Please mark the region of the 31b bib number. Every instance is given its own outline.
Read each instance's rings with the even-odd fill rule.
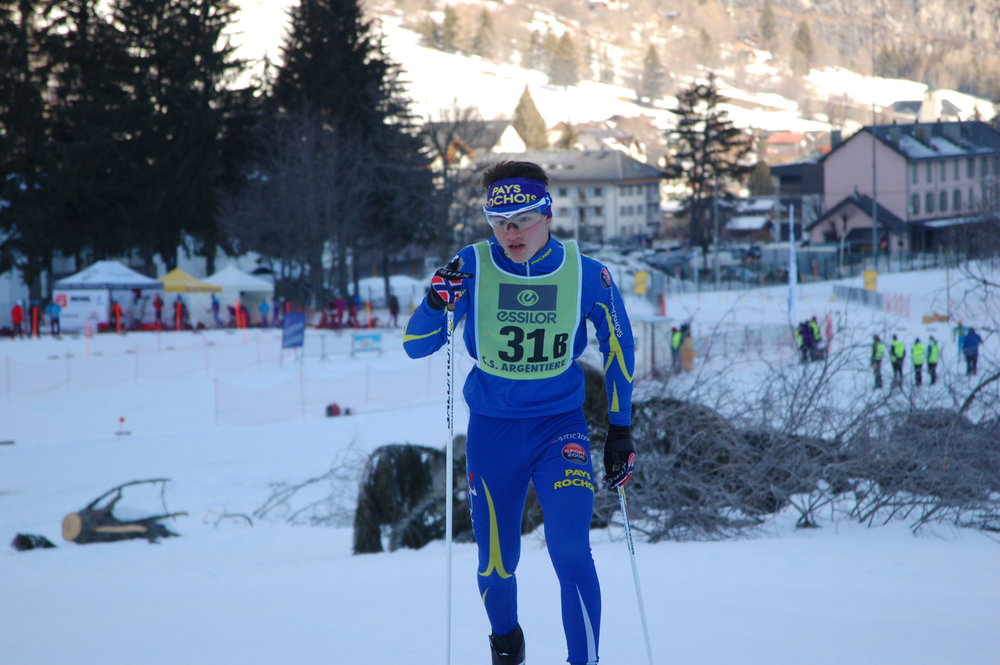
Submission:
[[[511,363],[517,363],[523,360],[527,362],[546,362],[564,357],[567,353],[569,335],[565,333],[558,333],[554,335],[551,346],[551,355],[546,355],[546,329],[538,328],[526,333],[523,328],[511,325],[502,327],[499,332],[506,337],[507,349],[498,350],[498,355],[501,360]],[[532,354],[525,359],[526,345]]]

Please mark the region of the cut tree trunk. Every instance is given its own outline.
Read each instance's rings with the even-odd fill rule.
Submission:
[[[65,540],[79,544],[106,542],[143,538],[154,544],[160,538],[178,535],[159,523],[158,520],[187,515],[186,512],[165,513],[134,520],[121,520],[114,516],[113,509],[122,496],[122,490],[127,487],[139,484],[154,483],[165,483],[170,479],[149,479],[128,482],[113,488],[97,498],[80,511],[71,513],[64,518],[62,524],[62,534]],[[103,506],[99,505],[101,501],[111,496]]]

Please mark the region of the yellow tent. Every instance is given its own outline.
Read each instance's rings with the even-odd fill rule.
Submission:
[[[219,293],[224,289],[220,286],[203,281],[192,276],[180,268],[175,268],[159,279],[163,284],[164,290],[168,292],[197,293]]]

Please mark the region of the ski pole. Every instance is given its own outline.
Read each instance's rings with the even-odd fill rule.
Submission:
[[[638,571],[633,539],[627,509],[625,490],[622,485],[617,488],[622,513],[627,544],[629,552],[641,623],[649,665],[653,665],[653,659],[649,632],[647,624]]]
[[[445,526],[446,556],[446,651],[445,665],[450,665],[451,647],[452,603],[452,563],[453,491],[454,403],[454,389],[453,385],[454,363],[454,318],[453,305],[448,305],[447,310],[447,330],[448,342],[446,370],[447,380],[447,413],[448,439],[446,447],[446,477],[445,500],[446,522]]]

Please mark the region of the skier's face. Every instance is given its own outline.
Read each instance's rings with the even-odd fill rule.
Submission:
[[[538,222],[528,225],[523,225],[521,229],[511,223],[505,228],[491,225],[495,236],[509,257],[517,263],[525,263],[539,251],[548,241],[551,217],[538,214],[541,218]]]

